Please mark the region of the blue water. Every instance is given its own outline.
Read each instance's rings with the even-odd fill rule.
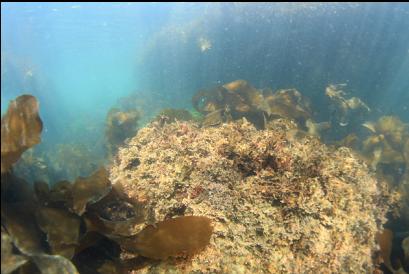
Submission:
[[[49,134],[58,139],[67,133],[64,129],[70,121],[84,118],[99,121],[105,117],[107,111],[118,98],[138,88],[138,72],[136,68],[137,57],[150,33],[154,32],[161,25],[162,9],[148,5],[137,7],[125,4],[100,4],[64,3],[60,4],[32,3],[28,4],[6,3],[2,5],[1,51],[2,55],[2,110],[4,110],[8,100],[22,93],[31,93],[39,98],[41,106],[41,113]],[[26,74],[31,71],[32,77]]]
[[[329,112],[324,92],[326,86],[331,83],[347,83],[350,94],[359,97],[380,114],[398,115],[404,121],[409,122],[409,4],[218,4],[144,3],[1,3],[1,106],[3,114],[10,99],[27,92],[34,95],[40,100],[40,113],[45,125],[42,142],[50,145],[74,142],[86,144],[98,155],[102,155],[101,145],[106,114],[119,98],[136,92],[144,103],[144,117],[152,117],[163,107],[178,107],[191,108],[191,97],[198,89],[210,87],[238,79],[245,79],[257,88],[296,88],[312,100],[317,120],[325,120]]]

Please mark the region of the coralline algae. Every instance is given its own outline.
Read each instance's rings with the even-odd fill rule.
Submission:
[[[155,122],[144,128],[120,150],[116,162],[111,169],[111,180],[116,188],[121,189],[130,199],[142,205],[147,213],[145,223],[154,223],[178,216],[203,216],[211,219],[214,229],[209,245],[201,252],[186,260],[170,259],[138,270],[142,272],[173,271],[204,273],[212,272],[225,273],[332,273],[369,273],[375,268],[373,259],[379,248],[376,243],[376,233],[386,221],[385,216],[392,198],[387,193],[384,183],[376,181],[363,161],[358,159],[351,150],[344,147],[333,151],[313,137],[293,138],[292,124],[282,118],[269,125],[266,130],[257,130],[244,119],[217,127],[201,128],[190,122],[166,124]],[[134,229],[141,230],[146,226],[139,225]]]

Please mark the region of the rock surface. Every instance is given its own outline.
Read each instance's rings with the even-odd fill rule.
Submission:
[[[204,216],[211,219],[214,230],[209,244],[205,250],[186,259],[169,259],[141,268],[138,273],[176,272],[205,273],[370,273],[374,267],[373,258],[378,249],[375,238],[376,233],[386,221],[385,217],[391,198],[386,193],[385,184],[377,182],[364,163],[355,156],[350,149],[343,147],[333,151],[321,143],[316,138],[308,136],[294,138],[293,125],[284,119],[273,123],[265,130],[257,130],[244,120],[226,124],[217,127],[201,128],[190,122],[166,124],[155,122],[144,128],[124,147],[120,149],[115,163],[111,169],[111,180],[116,188],[122,189],[129,198],[143,205],[146,213],[145,223],[134,226],[135,234],[147,225],[177,216]]]

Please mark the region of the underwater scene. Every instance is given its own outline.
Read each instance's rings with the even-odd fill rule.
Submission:
[[[15,3],[1,2],[1,274],[52,273],[196,273],[409,273],[409,5],[405,3]]]

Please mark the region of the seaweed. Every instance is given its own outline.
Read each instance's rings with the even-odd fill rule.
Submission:
[[[225,103],[225,95],[227,91],[225,88],[221,87],[217,87],[209,90],[201,90],[197,92],[196,93],[192,98],[192,104],[193,106],[198,112],[203,113],[209,113],[215,111],[224,107]]]
[[[167,117],[167,121],[170,123],[177,121],[192,121],[194,117],[193,116],[190,112],[184,109],[177,109],[171,108],[168,108],[161,110],[159,114],[155,117],[154,121],[158,121],[159,119],[163,119],[163,116]]]
[[[344,90],[347,84],[329,84],[325,90],[325,94],[329,99],[332,105],[333,113],[333,120],[337,123],[334,123],[342,127],[348,126],[351,121],[355,125],[356,125],[365,118],[366,115],[372,111],[360,98],[356,97],[346,98],[348,96]]]
[[[61,207],[72,208],[73,204],[73,196],[72,192],[73,184],[65,179],[54,184],[52,188],[51,188],[47,197],[47,202],[51,204],[58,206],[56,207]]]
[[[57,255],[54,256],[45,254],[40,254],[42,255],[36,255],[31,258],[32,260],[40,270],[42,274],[53,274],[57,273],[66,274],[78,274],[78,272],[75,266],[67,259],[61,256]]]
[[[83,273],[104,272],[119,273],[148,265],[155,271],[174,262],[177,269],[204,271],[228,263],[249,271],[294,272],[315,272],[323,266],[328,273],[345,270],[363,272],[372,270],[370,255],[375,249],[375,234],[385,221],[385,213],[393,201],[384,188],[371,177],[365,165],[348,149],[341,147],[336,150],[329,149],[319,142],[320,132],[330,126],[329,122],[317,123],[313,121],[310,103],[298,90],[290,89],[276,91],[256,89],[244,80],[237,80],[206,91],[200,91],[191,99],[198,114],[205,115],[200,128],[188,110],[164,109],[151,124],[138,130],[140,113],[132,108],[125,111],[113,108],[108,115],[106,133],[108,151],[111,157],[126,143],[126,147],[120,150],[109,171],[102,167],[88,177],[78,177],[74,182],[62,181],[49,185],[42,181],[34,182],[34,188],[13,174],[11,167],[27,148],[39,142],[42,124],[30,131],[38,139],[8,153],[9,164],[2,173],[2,247],[10,263],[6,271],[76,273],[75,267]],[[408,178],[409,137],[407,125],[396,118],[382,117],[373,125],[365,126],[372,132],[362,140],[353,134],[341,143],[351,145],[361,140],[364,153],[378,173],[388,179],[399,170],[403,170],[392,181],[402,181]],[[356,97],[343,101],[350,110],[365,109],[366,105]],[[39,108],[35,99],[26,99],[36,114]],[[34,166],[41,165],[29,154],[26,163]],[[2,136],[6,123],[11,118],[2,118]],[[81,146],[71,147],[66,148],[81,153]],[[60,164],[61,170],[69,169],[69,163]],[[382,247],[385,258],[390,257],[387,248]],[[400,189],[402,197],[407,195],[404,189]],[[192,263],[185,263],[188,256]],[[72,161],[72,156],[63,161]]]
[[[80,273],[104,273],[100,271],[108,268],[112,271],[105,272],[108,273],[124,273],[122,266],[122,260],[119,259],[120,249],[119,245],[105,237],[101,236],[94,240],[90,245],[78,250],[72,261],[77,267]]]
[[[101,199],[108,194],[111,190],[111,184],[108,178],[108,173],[104,168],[100,168],[100,169],[90,176],[86,178],[82,177],[78,178],[75,182],[72,188],[73,202],[73,211],[79,215],[82,215],[85,211],[87,204],[95,203]]]
[[[210,238],[213,232],[210,218],[199,216],[184,216],[163,221],[158,223],[154,226],[148,226],[135,236],[121,241],[121,247],[128,251],[133,252],[152,259],[166,259],[171,256],[176,256],[191,255],[198,252],[209,244]]]
[[[12,241],[8,235],[2,231],[1,234],[1,273],[4,274],[8,274],[19,268],[19,267],[23,265],[28,261],[26,257],[22,255],[16,254],[12,251],[13,247]]]
[[[312,117],[309,100],[302,96],[300,92],[294,89],[279,90],[274,93],[270,90],[263,90],[257,89],[252,86],[245,80],[237,80],[208,90],[199,90],[192,98],[192,103],[195,109],[201,113],[207,115],[204,119],[203,126],[213,126],[239,119],[245,118],[252,123],[259,129],[264,129],[268,120],[280,118],[294,119],[301,127],[305,126],[306,121]]]
[[[21,204],[16,205],[7,205],[6,211],[2,217],[2,225],[4,225],[9,236],[13,244],[24,256],[27,262],[23,265],[20,257],[19,256],[20,266],[23,267],[23,271],[28,271],[28,273],[33,273],[34,269],[42,274],[63,273],[73,274],[78,273],[74,265],[67,259],[58,255],[47,255],[47,249],[43,241],[44,238],[41,231],[37,226],[32,212],[33,206]],[[4,258],[9,262],[14,259],[16,259],[12,253],[2,253],[2,260]],[[3,231],[2,233],[2,245],[3,243]],[[3,263],[2,265],[2,272],[3,270]],[[69,229],[70,227],[65,228]]]
[[[384,229],[383,231],[377,233],[377,240],[380,246],[381,255],[383,260],[383,262],[390,271],[394,272],[390,258],[392,251],[392,247],[393,233],[392,231],[388,229]]]
[[[73,274],[78,273],[77,268],[85,272],[97,271],[103,273],[121,273],[130,267],[137,268],[145,264],[146,260],[123,260],[119,258],[121,247],[115,242],[137,236],[141,244],[148,241],[154,249],[163,244],[155,241],[158,235],[154,233],[148,234],[149,228],[143,229],[146,216],[144,204],[129,200],[118,188],[113,189],[106,169],[102,167],[87,177],[78,177],[74,183],[64,180],[50,185],[43,181],[37,181],[32,185],[15,175],[11,167],[21,156],[24,151],[35,144],[39,143],[42,124],[38,114],[38,103],[34,97],[26,95],[13,101],[5,117],[2,117],[2,205],[1,210],[2,236],[2,273],[10,273],[14,271],[21,273],[62,273]],[[185,251],[189,253],[196,252],[203,245],[204,238],[197,235],[207,236],[203,232],[207,233],[204,220],[193,218],[190,223],[179,219],[178,224],[186,224],[185,230],[200,242],[186,242],[174,247],[172,253]],[[133,127],[138,115],[134,113],[117,113],[112,121],[117,126]],[[174,226],[166,223],[160,226],[161,231],[173,236],[176,231]],[[136,167],[141,163],[136,159],[131,166]],[[34,163],[31,153],[27,164]],[[6,159],[3,167],[3,155]],[[181,240],[179,234],[177,239]]]
[[[266,97],[265,101],[266,100],[270,109],[270,116],[283,118],[290,119],[296,121],[299,126],[303,127],[308,119],[312,118],[311,104],[308,99],[303,96],[298,90],[294,89],[282,89]]]
[[[52,254],[62,255],[70,260],[74,255],[76,246],[78,245],[80,233],[80,227],[81,219],[76,215],[64,209],[45,207],[40,207],[36,213],[36,220],[39,227],[47,236],[47,241],[50,246]]]
[[[220,109],[209,113],[205,116],[202,125],[204,127],[208,127],[215,126],[219,125],[224,122],[227,121],[225,114],[225,110],[224,109]]]
[[[407,269],[409,269],[409,236],[405,238],[402,242],[402,248],[404,252],[404,267]]]
[[[371,122],[367,122],[362,125],[370,130],[370,135],[361,141],[362,145],[360,150],[358,150],[367,160],[375,171],[376,170],[379,177],[387,178],[391,185],[396,185],[400,182],[406,180],[405,178],[409,163],[407,152],[409,141],[409,133],[408,126],[397,117],[393,116],[381,116],[375,123]]]
[[[43,125],[38,113],[39,106],[37,99],[30,95],[22,95],[10,102],[7,112],[1,119],[1,173],[7,172],[11,167],[21,156],[24,151],[37,144],[41,141],[40,136],[43,126]]]
[[[137,131],[138,127],[138,121],[141,116],[140,112],[134,109],[125,111],[121,111],[120,109],[116,108],[111,108],[107,115],[105,129],[106,145],[108,157],[112,157],[115,154],[119,147],[123,145],[126,139],[131,137],[135,135]]]
[[[42,240],[44,238],[42,233],[36,224],[34,216],[35,209],[35,205],[29,204],[19,203],[17,204],[6,204],[5,206],[4,219],[2,215],[2,223],[5,227],[12,240],[14,245],[18,248],[18,250],[25,254],[40,254],[45,252],[46,250]]]

